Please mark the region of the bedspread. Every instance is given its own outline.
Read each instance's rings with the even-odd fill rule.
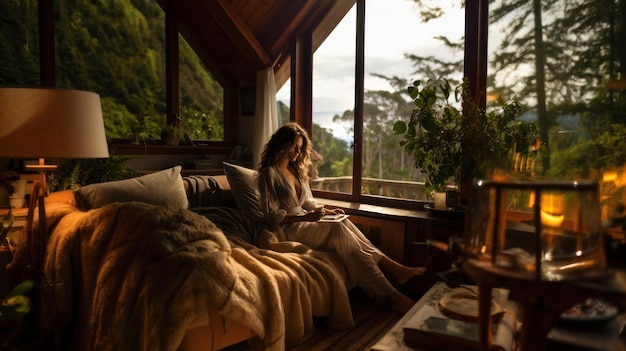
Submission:
[[[350,284],[333,254],[315,252],[295,243],[281,243],[266,229],[260,230],[266,249],[251,245],[238,238],[228,239],[212,221],[189,210],[173,209],[138,203],[117,203],[84,213],[68,205],[48,205],[48,229],[50,234],[45,265],[46,276],[54,283],[54,298],[62,319],[47,317],[46,331],[59,324],[70,329],[72,348],[78,350],[176,350],[188,328],[208,324],[207,308],[212,305],[224,317],[249,327],[259,335],[259,347],[266,350],[283,350],[286,344],[301,342],[313,331],[312,316],[326,316],[330,325],[340,329],[353,326],[346,285]],[[19,247],[14,261],[20,262]]]

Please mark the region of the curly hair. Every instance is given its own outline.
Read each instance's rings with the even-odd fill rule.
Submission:
[[[311,141],[306,130],[294,122],[290,122],[281,126],[272,136],[265,146],[261,156],[261,160],[258,166],[259,171],[265,168],[277,165],[279,161],[288,156],[288,153],[293,149],[297,136],[301,136],[303,141],[301,152],[295,162],[289,162],[295,171],[297,176],[300,180],[309,181],[309,172],[311,168],[311,152],[312,148]]]

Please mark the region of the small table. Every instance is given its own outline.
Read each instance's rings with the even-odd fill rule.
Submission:
[[[606,324],[606,328],[602,328],[594,332],[589,330],[584,332],[578,331],[572,329],[555,327],[548,336],[550,347],[554,347],[558,349],[597,350],[626,351],[626,337],[622,337],[616,336],[616,330],[626,324],[626,313],[622,313],[613,320]],[[404,340],[404,333],[403,328],[408,321],[426,304],[434,301],[438,301],[442,295],[451,290],[444,282],[436,282],[404,316],[375,344],[369,348],[372,351],[427,351],[429,350],[408,344]]]
[[[412,351],[419,350],[428,351],[425,349],[421,349],[413,345],[407,344],[404,340],[404,333],[403,328],[405,325],[424,305],[433,301],[438,301],[442,295],[451,290],[444,282],[436,282],[418,301],[376,344],[370,347],[370,350],[375,351]]]

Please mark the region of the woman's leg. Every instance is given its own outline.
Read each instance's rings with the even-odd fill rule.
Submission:
[[[411,277],[422,275],[426,271],[426,267],[411,267],[402,265],[386,256],[383,256],[378,263],[381,270],[385,271],[393,275],[395,279],[397,284],[402,285],[406,283]]]
[[[416,302],[405,295],[396,290],[390,296],[391,307],[398,312],[405,314],[409,309],[413,307]]]

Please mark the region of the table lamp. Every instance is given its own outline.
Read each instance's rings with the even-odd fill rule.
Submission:
[[[39,172],[40,176],[38,181],[34,182],[29,204],[27,220],[27,240],[29,251],[30,274],[34,275],[36,282],[42,282],[43,265],[47,243],[45,204],[44,198],[47,194],[46,173],[55,170],[57,166],[45,164],[44,159],[106,158],[109,154],[103,121],[99,95],[91,92],[55,88],[3,87],[0,90],[0,158],[27,159],[38,159],[38,163],[24,166],[26,170]],[[39,226],[36,231],[33,227],[33,215],[38,206]]]
[[[542,349],[547,343],[546,335],[563,309],[580,300],[587,294],[604,289],[603,282],[608,275],[603,242],[604,232],[601,223],[598,183],[593,181],[510,181],[478,180],[474,185],[466,218],[463,248],[462,268],[481,288],[479,299],[480,311],[480,330],[481,350],[488,350],[490,342],[488,311],[492,286],[507,286],[521,303],[523,326],[521,346],[523,350]]]

